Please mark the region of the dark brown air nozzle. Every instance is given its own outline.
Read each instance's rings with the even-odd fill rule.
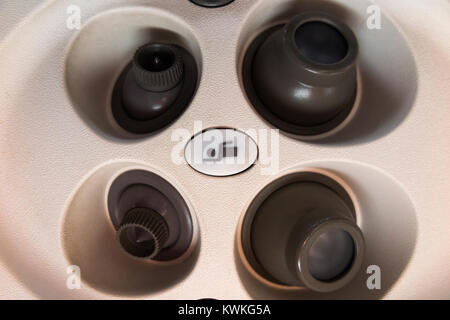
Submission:
[[[134,208],[127,212],[117,232],[117,237],[123,249],[133,256],[143,258],[151,259],[157,255],[166,242],[169,236],[169,229],[167,223],[161,215],[151,209],[145,208]]]
[[[336,182],[327,176],[312,172],[300,172],[285,176],[271,183],[259,193],[250,206],[244,219],[242,231],[242,245],[247,258],[253,269],[266,279],[278,284],[290,286],[303,286],[319,292],[328,292],[337,290],[350,282],[360,270],[364,253],[364,238],[356,223],[353,203],[344,189]]]
[[[179,95],[181,87],[180,82],[183,77],[183,61],[179,49],[175,46],[166,44],[154,43],[150,43],[138,49],[135,54],[133,60],[132,67],[124,82],[122,90],[122,100],[125,111],[134,119],[143,121],[156,118],[166,112],[172,105]]]
[[[295,17],[286,24],[269,29],[254,40],[247,52],[243,67],[244,86],[250,99],[257,111],[268,121],[285,132],[301,136],[312,136],[322,134],[335,128],[347,118],[355,102],[357,89],[356,61],[358,53],[357,41],[351,29],[333,17],[319,13],[306,13]]]
[[[142,47],[136,51],[133,61],[133,70],[136,81],[143,89],[153,92],[163,92],[174,88],[180,81],[183,75],[183,63],[181,55],[177,47],[164,44],[149,44]]]
[[[108,210],[111,221],[116,231],[116,237],[122,248],[131,255],[138,258],[150,259],[156,261],[172,261],[184,255],[191,246],[194,232],[192,219],[188,205],[179,192],[166,180],[155,173],[143,170],[133,170],[122,173],[112,184],[108,194]]]
[[[132,60],[122,72],[117,81],[113,91],[112,102],[112,111],[115,119],[122,128],[132,133],[141,134],[147,134],[155,132],[170,124],[187,108],[193,97],[198,83],[198,76],[197,63],[191,54],[184,48],[174,44],[151,42],[137,49]]]

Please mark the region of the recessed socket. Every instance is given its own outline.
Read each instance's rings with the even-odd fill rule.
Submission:
[[[194,211],[187,198],[183,195],[180,187],[158,170],[145,164],[129,162],[112,162],[95,170],[82,184],[74,194],[66,212],[62,231],[63,247],[68,263],[79,266],[81,271],[83,284],[109,294],[134,296],[154,294],[180,283],[189,274],[196,264],[199,250],[199,230]]]
[[[253,269],[265,280],[282,286],[295,287],[306,287],[314,291],[327,292],[338,290],[351,282],[361,269],[365,247],[364,238],[356,222],[355,206],[350,196],[340,184],[327,175],[312,171],[303,171],[282,176],[265,187],[254,199],[248,208],[242,223],[241,244],[246,259]]]
[[[372,3],[368,1],[348,1],[302,0],[298,1],[264,0],[255,5],[242,29],[238,45],[237,66],[242,88],[247,97],[249,103],[260,116],[271,125],[278,128],[285,134],[293,138],[323,143],[352,144],[361,143],[379,138],[396,128],[406,117],[414,102],[417,89],[417,73],[413,55],[400,30],[381,12],[382,28],[374,30],[367,27],[367,9]]]
[[[112,110],[115,120],[125,130],[137,134],[150,134],[162,129],[177,119],[189,105],[196,90],[198,73],[195,60],[189,52],[183,48],[172,44],[158,43],[153,42],[143,46],[137,50],[131,63],[124,69],[115,86],[112,96]]]
[[[351,29],[334,17],[320,13],[305,13],[294,17],[285,24],[268,29],[256,38],[247,50],[243,63],[242,71],[244,87],[251,102],[260,115],[273,125],[286,132],[300,137],[317,136],[331,131],[343,123],[349,116],[355,106],[357,94],[357,67],[358,43]]]
[[[401,277],[412,258],[417,237],[417,220],[414,205],[404,188],[386,172],[361,163],[342,161],[314,161],[287,170],[274,177],[256,192],[243,211],[236,235],[236,265],[242,281],[248,293],[255,299],[379,299],[384,297]],[[380,286],[376,291],[367,286],[374,268],[379,268],[378,279]],[[330,217],[317,220],[321,215]]]
[[[166,180],[159,175],[145,170],[132,170],[123,173],[115,179],[109,190],[108,197],[108,210],[111,221],[117,233],[117,239],[123,249],[132,256],[139,258],[144,258],[159,261],[169,261],[177,259],[186,253],[191,246],[193,239],[194,230],[192,218],[188,205],[179,192]]]
[[[70,46],[66,58],[66,86],[75,109],[91,128],[110,139],[139,139],[158,132],[171,124],[186,110],[194,96],[199,83],[201,71],[201,54],[199,45],[191,28],[178,17],[158,9],[136,7],[117,9],[105,12],[95,17],[84,26]]]

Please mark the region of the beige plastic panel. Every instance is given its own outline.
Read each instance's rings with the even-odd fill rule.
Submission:
[[[450,80],[450,3],[445,0],[375,0],[383,11],[383,29],[369,32],[365,25],[366,9],[370,2],[360,0],[327,2],[299,0],[240,0],[220,9],[204,9],[182,0],[74,0],[28,1],[2,1],[0,8],[0,298],[57,298],[70,299],[101,298],[188,299],[211,298],[228,299],[275,298],[346,298],[350,297],[400,299],[415,298],[450,298],[450,203],[448,195],[450,191]],[[260,174],[264,166],[261,162],[242,174],[225,178],[209,177],[171,161],[173,129],[186,128],[194,135],[194,121],[202,120],[203,128],[222,126],[259,129],[270,128],[250,106],[240,84],[239,67],[244,49],[255,33],[271,24],[282,21],[307,7],[332,11],[352,27],[361,45],[362,103],[370,107],[370,112],[360,115],[334,140],[318,143],[304,143],[280,134],[280,171],[311,167],[329,170],[344,180],[353,191],[361,207],[359,223],[369,242],[366,263],[382,266],[382,291],[371,292],[363,288],[364,273],[350,287],[331,295],[318,295],[310,292],[273,289],[258,282],[242,265],[235,242],[240,217],[255,193],[275,177]],[[152,280],[135,288],[118,281],[108,285],[91,280],[112,260],[89,264],[81,290],[68,290],[66,269],[74,252],[67,238],[79,224],[72,225],[85,206],[93,210],[93,221],[107,224],[105,207],[91,208],[96,199],[102,204],[108,179],[129,163],[154,168],[170,178],[187,198],[198,220],[200,245],[191,262],[163,274],[156,285]],[[153,28],[161,23],[164,29],[181,34],[177,41],[188,44],[203,72],[198,91],[191,105],[181,118],[160,134],[144,139],[124,139],[119,128],[96,126],[96,112],[90,114],[86,110],[105,107],[115,76],[131,56],[134,47],[148,40],[138,30]],[[66,29],[67,7],[74,4],[82,8],[82,31]],[[137,283],[145,267],[131,263],[131,269],[116,265],[117,276]],[[105,78],[91,80],[94,61],[105,62]],[[83,219],[87,233],[96,233],[97,229]],[[132,276],[129,270],[139,270]]]

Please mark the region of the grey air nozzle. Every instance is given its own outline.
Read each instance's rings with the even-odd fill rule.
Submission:
[[[183,62],[179,51],[177,47],[171,45],[155,43],[151,43],[142,47],[137,50],[133,59],[133,65],[126,78],[122,91],[123,106],[126,112],[132,117],[137,120],[147,120],[156,118],[169,109],[179,95],[181,87],[179,85],[183,75]]]
[[[127,212],[117,232],[117,238],[123,249],[133,256],[143,258],[151,259],[157,255],[166,242],[169,236],[169,228],[167,223],[161,215],[151,209],[145,208],[134,208]]]
[[[183,73],[183,62],[178,49],[174,46],[163,44],[158,44],[152,43],[139,48],[136,52],[133,61],[133,67],[132,71],[136,81],[144,90],[152,92],[163,92],[174,88],[181,80]]]
[[[172,261],[184,255],[189,249],[193,240],[194,230],[192,218],[188,205],[179,192],[166,180],[153,172],[141,170],[132,170],[123,173],[113,182],[108,193],[108,210],[110,219],[116,231],[116,237],[122,249],[136,258],[148,259],[156,261]]]
[[[270,29],[258,36],[250,46],[245,57],[243,69],[244,85],[250,100],[258,112],[268,121],[285,132],[301,136],[313,136],[332,130],[345,120],[350,113],[355,102],[357,89],[357,76],[356,61],[358,54],[358,46],[356,38],[350,28],[333,17],[319,13],[305,13],[292,18],[287,24]]]
[[[348,284],[361,269],[364,253],[364,238],[356,223],[353,203],[344,189],[333,180],[324,175],[312,172],[300,172],[281,177],[264,188],[256,197],[248,209],[242,226],[242,245],[247,259],[254,270],[269,281],[286,286],[302,286],[318,292],[328,292],[337,290]]]
[[[127,131],[136,134],[148,134],[156,132],[167,126],[183,113],[191,101],[197,88],[199,75],[197,62],[188,50],[175,44],[152,42],[137,49],[132,60],[123,70],[115,84],[112,97],[112,112],[115,119],[120,126]]]

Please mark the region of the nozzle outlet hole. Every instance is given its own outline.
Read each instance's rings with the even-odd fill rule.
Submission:
[[[130,254],[134,256],[143,258],[153,256],[157,251],[157,244],[154,235],[143,228],[136,226],[130,226],[119,235],[119,240],[123,248]]]
[[[308,267],[309,271],[316,280],[327,282],[333,281],[344,275],[351,267],[353,263],[355,255],[355,244],[353,238],[348,232],[338,229],[332,229],[324,232],[315,239],[308,251]]]
[[[317,21],[311,21],[303,24],[298,27],[295,33],[295,44],[301,54],[310,61],[321,64],[334,64],[339,62],[345,58],[349,50],[348,42],[338,29],[328,23]]]
[[[162,47],[148,47],[141,48],[137,53],[136,60],[139,66],[147,71],[152,72],[161,72],[166,70],[170,68],[174,64],[175,60],[175,54],[170,50],[166,48]]]

